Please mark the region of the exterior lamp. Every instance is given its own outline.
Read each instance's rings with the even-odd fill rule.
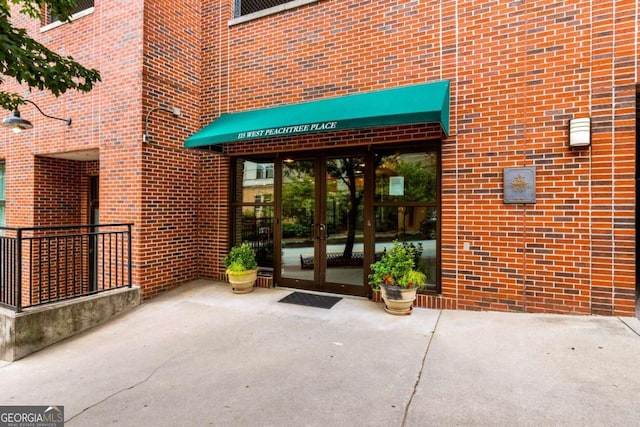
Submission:
[[[156,111],[162,111],[170,113],[176,117],[180,117],[181,113],[181,109],[174,107],[170,109],[163,107],[154,107],[146,114],[144,126],[143,142],[148,142],[151,138],[148,132],[148,124],[149,118],[152,113]]]
[[[31,122],[21,117],[20,112],[16,109],[10,117],[5,118],[2,122],[2,126],[9,128],[16,133],[33,128],[33,126]],[[44,116],[48,118],[63,121],[70,127],[72,121],[71,118],[65,119],[52,116],[45,113],[32,101],[24,99],[24,101],[31,104]]]
[[[585,118],[575,118],[569,121],[569,147],[576,147],[589,146],[591,142],[591,122],[589,117]]]

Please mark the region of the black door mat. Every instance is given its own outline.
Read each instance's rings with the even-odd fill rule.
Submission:
[[[327,296],[313,294],[301,292],[293,292],[277,302],[287,303],[319,308],[330,309],[339,301],[342,299],[341,297]]]

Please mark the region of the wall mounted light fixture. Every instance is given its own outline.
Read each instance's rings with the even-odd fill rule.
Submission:
[[[171,109],[163,107],[153,107],[147,114],[145,118],[143,140],[143,142],[147,142],[151,138],[148,134],[148,121],[151,114],[156,111],[164,111],[172,114],[176,117],[179,117],[181,114],[181,109],[173,107]]]
[[[2,126],[9,128],[16,133],[33,128],[33,126],[31,122],[21,117],[19,110],[16,109],[10,117],[5,118],[2,122]],[[70,127],[72,121],[71,118],[64,119],[52,116],[45,113],[41,110],[37,104],[32,101],[25,99],[24,101],[31,104],[44,116],[48,118],[63,121]]]
[[[586,146],[590,145],[591,141],[591,122],[589,117],[584,118],[575,118],[570,120],[569,125],[569,147],[579,147]]]

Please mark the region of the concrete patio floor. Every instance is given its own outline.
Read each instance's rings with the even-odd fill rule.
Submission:
[[[291,289],[259,289],[247,295],[232,295],[227,284],[198,280],[150,301],[112,321],[18,361],[0,367],[0,405],[64,405],[66,426],[205,426],[328,426],[527,425],[637,425],[640,415],[640,320],[633,318],[544,315],[415,309],[411,316],[397,317],[385,313],[381,305],[359,298],[345,297],[330,310],[278,303]]]

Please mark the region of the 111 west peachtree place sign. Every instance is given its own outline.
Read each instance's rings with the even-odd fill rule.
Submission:
[[[240,140],[244,139],[257,138],[280,136],[291,135],[305,133],[329,131],[339,129],[337,121],[330,121],[328,122],[322,122],[298,125],[273,128],[269,128],[243,132],[238,133],[237,139]]]

